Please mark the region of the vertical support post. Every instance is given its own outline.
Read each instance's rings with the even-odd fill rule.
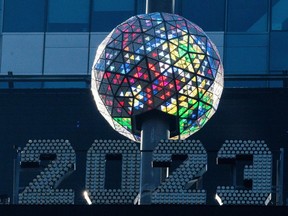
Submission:
[[[16,147],[16,158],[14,160],[14,167],[13,184],[13,195],[12,204],[18,204],[19,199],[19,181],[20,169],[21,149],[18,147]]]
[[[139,195],[140,195],[138,204],[143,205],[147,205],[152,203],[152,193],[157,187],[160,183],[161,179],[161,168],[152,168],[152,157],[153,151],[156,147],[160,140],[164,139],[168,139],[170,135],[169,128],[169,122],[164,119],[162,115],[155,115],[154,116],[152,112],[151,115],[146,118],[142,123],[141,128],[141,138],[140,151],[141,157],[140,180],[140,191]]]
[[[279,160],[277,160],[277,167],[276,184],[276,205],[278,206],[282,206],[283,204],[283,187],[284,169],[284,148],[280,148]]]
[[[146,0],[146,14],[156,12],[161,12],[172,13],[172,15],[175,11],[175,0]]]

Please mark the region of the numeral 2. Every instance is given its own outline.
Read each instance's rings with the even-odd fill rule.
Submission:
[[[173,161],[173,157],[183,158],[186,156],[187,159],[171,174],[164,181],[155,191],[152,195],[152,203],[159,204],[206,204],[206,194],[205,190],[190,189],[207,170],[207,154],[203,146],[200,141],[190,140],[184,140],[186,141],[178,140],[164,140],[166,141],[161,141],[153,152],[153,162],[154,166],[159,167],[169,167]]]
[[[21,152],[21,160],[20,164],[22,169],[29,170],[39,171],[44,167],[46,168],[29,183],[19,195],[19,204],[74,204],[74,190],[70,189],[56,189],[63,179],[75,170],[76,156],[74,151],[68,140],[29,140],[27,144]]]

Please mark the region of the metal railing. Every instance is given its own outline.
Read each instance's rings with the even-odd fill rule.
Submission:
[[[62,83],[66,83],[65,87],[68,88],[70,83],[72,88],[77,87],[77,83],[79,84],[78,88],[89,88],[91,80],[91,75],[15,75],[14,76],[12,72],[8,72],[8,75],[0,75],[0,89],[6,88],[10,89],[17,88],[49,88],[47,84],[51,84],[50,88],[53,88],[53,84]],[[229,87],[259,87],[256,82],[262,81],[267,82],[267,85],[261,86],[260,87],[265,87],[270,88],[269,82],[273,82],[278,81],[278,86],[276,87],[288,88],[288,73],[283,74],[225,74],[224,80],[227,85],[224,86]],[[39,87],[31,85],[33,83],[38,83]],[[21,87],[17,87],[18,83],[22,83]],[[239,82],[240,84],[234,86],[235,82]],[[256,86],[252,86],[254,82]]]

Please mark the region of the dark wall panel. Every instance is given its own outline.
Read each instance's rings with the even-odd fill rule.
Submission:
[[[13,159],[15,155],[14,145],[24,147],[29,139],[68,139],[76,151],[77,161],[77,170],[62,184],[72,186],[75,190],[75,203],[80,204],[84,203],[82,192],[85,186],[86,153],[92,144],[94,139],[126,139],[115,132],[98,112],[94,103],[90,90],[50,90],[0,90],[0,170],[1,174],[0,185],[0,194],[7,194],[12,197],[13,179]],[[208,153],[208,170],[203,179],[204,187],[207,191],[207,203],[216,204],[213,197],[217,185],[224,185],[230,182],[230,177],[226,168],[215,164],[217,153],[226,139],[259,140],[265,140],[271,151],[275,154],[274,161],[278,156],[279,147],[287,150],[288,136],[288,89],[225,89],[218,110],[206,126],[188,139],[200,139]],[[287,181],[286,173],[284,181]],[[209,181],[213,177],[213,182]]]

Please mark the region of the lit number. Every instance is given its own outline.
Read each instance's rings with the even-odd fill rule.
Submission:
[[[218,153],[218,159],[217,157],[218,164],[229,164],[233,166],[235,171],[236,167],[236,162],[243,160],[247,161],[251,161],[252,165],[243,165],[244,167],[243,185],[223,186],[217,186],[216,199],[220,205],[224,204],[231,205],[266,205],[270,202],[271,198],[272,172],[272,156],[270,151],[266,144],[262,141],[243,141],[239,140],[231,141],[226,141]],[[234,173],[235,178],[236,173]]]
[[[65,140],[30,140],[21,152],[21,169],[28,170],[40,173],[24,189],[19,195],[19,204],[74,204],[74,190],[70,189],[55,189],[61,182],[61,181],[75,170],[75,166],[76,158],[75,153],[69,141]]]
[[[157,204],[206,204],[206,194],[205,190],[201,190],[196,188],[191,188],[197,184],[197,182],[202,175],[207,171],[207,154],[203,146],[200,141],[190,140],[166,140],[160,142],[157,147],[153,152],[153,165],[159,167],[168,167],[173,163],[173,159],[179,159],[183,161],[181,165],[166,178],[162,183],[155,191],[152,195],[152,203]]]
[[[87,153],[86,180],[86,189],[93,204],[132,204],[139,191],[140,153],[138,147],[135,142],[121,140],[95,140],[91,147]],[[118,179],[119,183],[109,184],[109,179],[114,178]]]

